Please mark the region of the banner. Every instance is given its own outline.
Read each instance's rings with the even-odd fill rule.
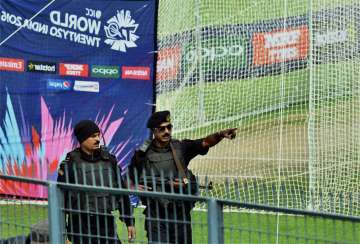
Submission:
[[[308,18],[305,15],[264,21],[258,23],[216,26],[202,27],[200,39],[195,36],[199,34],[195,30],[178,33],[166,37],[158,42],[159,49],[157,58],[157,87],[161,86],[161,92],[169,91],[177,88],[181,82],[186,81],[186,84],[196,84],[201,78],[206,82],[221,82],[231,80],[239,80],[245,78],[280,74],[284,68],[287,72],[306,67],[309,50],[309,41]],[[171,83],[171,86],[164,83]],[[199,67],[201,62],[201,70]]]
[[[323,10],[315,12],[312,22],[314,35],[313,38],[314,42],[313,43],[314,50],[313,51],[313,60],[315,64],[324,63],[330,63],[348,59],[356,58],[359,54],[359,41],[360,27],[359,23],[360,15],[359,10],[357,6],[345,6],[343,7],[339,7],[332,9]]]
[[[66,153],[79,145],[73,135],[73,127],[79,121],[85,119],[94,120],[101,129],[105,143],[113,154],[117,156],[120,165],[124,168],[129,161],[133,151],[148,135],[146,122],[152,111],[153,95],[154,66],[156,1],[86,0],[79,1],[61,0],[54,1],[36,0],[1,0],[0,6],[0,174],[30,177],[47,180],[56,180],[58,163],[65,158]],[[47,192],[42,188],[31,188],[31,186],[2,180],[0,184],[0,194],[8,194],[41,198],[47,198]]]

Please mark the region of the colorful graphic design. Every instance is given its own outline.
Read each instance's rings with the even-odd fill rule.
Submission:
[[[71,121],[66,124],[66,113],[59,119],[55,120],[50,113],[47,105],[41,96],[41,131],[30,125],[26,124],[23,113],[21,118],[22,123],[18,125],[11,99],[9,94],[7,94],[6,102],[7,108],[6,115],[3,124],[0,128],[0,159],[3,163],[0,169],[0,174],[35,178],[45,180],[56,180],[58,163],[65,158],[66,153],[77,147],[78,143],[72,137],[73,130]],[[20,196],[28,196],[36,198],[47,198],[47,190],[43,186],[20,183],[15,183],[12,181],[0,180],[0,194],[6,194],[10,193]],[[128,111],[124,111],[124,116],[111,121],[113,111],[112,109],[105,115],[98,114],[94,120],[96,122],[103,133],[104,141],[110,144],[115,134],[119,129]],[[119,160],[119,166],[125,167],[125,160],[132,150],[128,146],[131,136],[126,140],[121,142],[115,147],[108,148]]]

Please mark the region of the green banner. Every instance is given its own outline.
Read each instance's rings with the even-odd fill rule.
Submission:
[[[120,73],[119,71],[119,67],[117,66],[106,66],[96,65],[92,65],[91,70],[91,75],[92,77],[101,78],[119,78]]]

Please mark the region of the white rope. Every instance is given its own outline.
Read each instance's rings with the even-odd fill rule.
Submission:
[[[284,109],[283,105],[284,101],[283,100],[285,96],[285,76],[284,78],[285,70],[284,72],[285,64],[285,60],[280,60],[282,61],[281,76],[280,96],[281,100],[280,113],[280,129],[279,134],[278,155],[278,159],[283,158],[282,156],[283,142],[283,122],[284,118],[283,113]],[[280,207],[280,198],[281,176],[282,160],[278,160],[278,184],[277,189],[278,187],[277,196],[277,207]],[[280,223],[280,217],[279,213],[277,213],[276,236],[276,244],[280,243],[279,242]],[[284,31],[286,31],[287,9],[288,5],[286,0],[284,2],[284,18],[283,27]]]
[[[24,28],[27,23],[25,20],[24,23],[13,32],[0,43],[0,47],[1,46],[7,41],[14,35],[23,28]],[[35,18],[47,8],[55,2],[57,0],[53,0],[46,5],[34,15],[28,20],[31,21]]]

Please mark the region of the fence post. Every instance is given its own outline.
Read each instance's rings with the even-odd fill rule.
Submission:
[[[56,182],[50,182],[48,188],[48,208],[50,235],[50,243],[65,243],[65,241],[63,237],[64,227],[64,220],[63,215],[61,209],[63,201],[63,199],[61,191],[57,186]]]
[[[208,243],[212,244],[215,243],[221,244],[224,243],[224,237],[223,228],[224,224],[223,223],[223,219],[222,204],[221,204],[214,199],[209,199],[208,202]]]

